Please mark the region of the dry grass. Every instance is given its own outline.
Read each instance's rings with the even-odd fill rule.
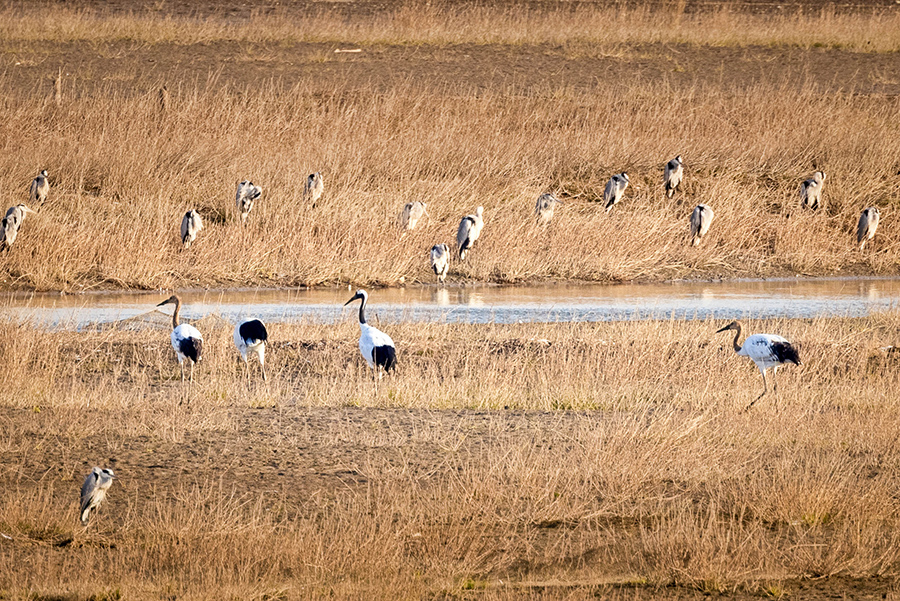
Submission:
[[[781,397],[762,400],[751,413],[739,412],[762,385],[753,365],[735,355],[714,322],[698,321],[490,326],[383,324],[398,344],[400,369],[376,389],[357,356],[355,324],[273,327],[269,385],[243,383],[227,326],[210,317],[200,323],[208,350],[193,390],[183,392],[165,332],[48,333],[4,323],[0,337],[0,463],[0,531],[13,538],[0,540],[0,589],[7,599],[68,593],[74,598],[287,598],[509,598],[529,594],[547,597],[651,596],[674,584],[681,595],[731,591],[763,596],[796,589],[804,578],[895,578],[900,567],[898,532],[898,354],[880,349],[897,342],[900,312],[859,319],[779,320],[749,324],[751,331],[778,332],[801,344],[804,366],[780,374]],[[77,523],[75,500],[80,479],[95,462],[114,466],[120,478],[106,508],[85,533]]]
[[[3,287],[50,289],[153,288],[192,285],[320,285],[339,282],[392,285],[402,280],[431,282],[426,250],[434,243],[452,240],[460,217],[484,204],[486,227],[470,263],[451,267],[451,279],[509,282],[546,279],[610,281],[688,277],[768,276],[778,274],[897,273],[900,239],[891,216],[898,205],[897,99],[837,89],[796,65],[774,72],[761,83],[748,86],[702,83],[686,87],[637,75],[615,86],[508,89],[482,81],[444,87],[381,78],[364,89],[339,83],[340,64],[324,54],[298,84],[271,79],[236,87],[173,72],[166,75],[172,97],[170,110],[160,116],[156,93],[131,93],[97,75],[69,74],[63,106],[53,104],[42,82],[25,91],[0,75],[0,89],[16,90],[0,100],[1,186],[22,192],[39,168],[49,168],[53,185],[49,205],[26,225],[0,270]],[[557,14],[561,21],[539,18],[542,12],[406,7],[384,19],[339,19],[336,13],[320,14],[321,39],[307,32],[308,20],[260,16],[242,24],[96,15],[57,7],[39,37],[61,43],[95,44],[97,52],[150,52],[158,41],[195,45],[199,53],[210,40],[236,40],[249,62],[290,53],[295,40],[322,39],[371,44],[485,44],[504,54],[507,44],[567,44],[548,51],[591,56],[640,52],[628,44],[655,42],[730,43],[726,36],[770,36],[739,43],[801,44],[797,39],[859,47],[853,40],[871,39],[877,49],[897,50],[897,15],[836,15],[828,12],[759,17],[724,10],[683,16],[681,24],[666,24],[644,9],[590,8]],[[798,211],[798,186],[817,166],[827,172],[826,211],[807,215]],[[249,177],[266,189],[243,232],[232,215],[234,182]],[[710,203],[717,215],[711,235],[698,250],[687,247],[687,217],[696,203]],[[29,47],[37,31],[17,9],[7,9],[0,33],[10,52]],[[882,208],[882,228],[870,250],[855,253],[853,231],[860,210],[873,204]],[[533,200],[548,188],[572,196],[546,231],[532,225]],[[680,152],[688,169],[684,195],[667,202],[660,186],[663,162]],[[634,184],[608,218],[596,202],[609,175],[627,169]],[[177,244],[179,218],[189,206],[199,209],[208,226],[188,253]],[[394,223],[404,202],[427,200],[431,217],[402,240]],[[318,208],[308,211],[301,202],[303,177],[315,169],[325,173],[326,193]],[[630,27],[599,27],[610,20]],[[251,33],[260,46],[241,42]]]

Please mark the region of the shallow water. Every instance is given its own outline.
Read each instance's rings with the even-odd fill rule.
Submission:
[[[368,316],[384,322],[409,321],[485,323],[600,321],[666,318],[738,318],[844,316],[859,316],[900,306],[900,279],[788,279],[780,280],[617,285],[557,285],[510,287],[426,287],[371,290]],[[232,322],[252,316],[268,322],[305,321],[330,323],[354,318],[356,305],[344,308],[342,304],[354,294],[346,289],[316,290],[237,290],[184,292],[182,315],[191,321],[212,313]],[[0,296],[0,315],[19,321],[31,321],[39,325],[75,328],[124,320],[137,326],[165,325],[168,318],[154,306],[168,295],[161,293],[103,293],[65,296],[50,294]],[[171,305],[163,310],[171,314]]]

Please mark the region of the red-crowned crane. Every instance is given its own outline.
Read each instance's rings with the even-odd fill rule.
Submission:
[[[237,348],[245,365],[247,365],[248,381],[250,376],[249,371],[248,354],[255,354],[259,361],[262,371],[263,381],[267,380],[265,365],[265,349],[267,344],[268,336],[266,328],[262,321],[258,319],[251,319],[239,323],[235,328],[233,338]]]
[[[857,228],[857,240],[860,250],[863,250],[866,243],[874,238],[880,221],[880,210],[876,207],[870,207],[861,212]]]
[[[80,519],[83,525],[87,527],[91,511],[97,509],[101,503],[105,500],[107,493],[113,482],[115,475],[111,469],[102,469],[95,466],[85,479],[81,491]]]
[[[203,228],[203,223],[200,214],[192,209],[185,213],[182,220],[180,231],[181,235],[181,239],[184,249],[188,249],[196,239],[198,234]]]
[[[605,209],[607,213],[622,199],[624,193],[630,182],[627,172],[622,173],[612,176],[605,186],[604,193],[604,200],[606,203]]]
[[[48,172],[43,169],[31,183],[29,193],[30,201],[34,205],[42,206],[46,200],[50,189],[48,178]]]
[[[458,256],[461,260],[465,260],[467,254],[475,242],[479,237],[484,224],[483,219],[483,207],[479,205],[474,213],[466,216],[462,219],[458,228],[457,237]]]
[[[396,351],[392,339],[386,334],[366,322],[365,311],[368,295],[365,290],[359,289],[353,297],[344,304],[345,306],[357,300],[361,300],[359,311],[359,322],[361,333],[359,341],[359,349],[364,359],[373,370],[373,374],[377,379],[381,378],[381,368],[386,372],[396,369]]]
[[[175,308],[172,319],[173,329],[170,337],[172,346],[175,351],[181,370],[181,378],[183,383],[185,378],[184,367],[184,362],[186,358],[191,361],[190,382],[193,383],[193,376],[194,364],[201,360],[203,339],[202,334],[193,326],[189,324],[179,324],[179,313],[181,306],[181,300],[176,294],[156,305],[158,306],[175,303]]]
[[[437,276],[440,283],[445,281],[449,268],[449,262],[450,258],[448,245],[444,243],[433,245],[430,254],[430,258],[432,269]]]
[[[798,349],[781,336],[769,334],[756,334],[748,336],[743,345],[737,344],[743,328],[739,321],[735,321],[715,332],[719,333],[731,330],[736,331],[733,343],[734,350],[738,355],[751,358],[761,372],[764,382],[764,392],[745,408],[749,409],[768,392],[766,375],[767,369],[772,369],[773,383],[773,392],[777,393],[777,382],[775,378],[778,368],[788,362],[801,365]]]
[[[816,171],[811,178],[806,180],[801,184],[800,191],[801,201],[803,206],[815,210],[819,209],[822,204],[822,192],[826,175],[823,171]]]
[[[699,246],[701,238],[707,234],[714,218],[714,213],[710,207],[700,203],[693,211],[690,217],[690,225],[692,241],[692,246]]]
[[[671,199],[674,195],[676,190],[682,182],[683,178],[683,164],[681,155],[678,155],[667,163],[664,170],[664,184],[666,196]]]

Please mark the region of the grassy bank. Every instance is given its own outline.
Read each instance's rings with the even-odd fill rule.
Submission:
[[[399,370],[375,388],[358,355],[355,324],[273,326],[268,384],[244,382],[227,325],[209,318],[199,323],[208,350],[192,390],[183,391],[166,332],[47,333],[5,323],[0,340],[1,377],[6,384],[0,398],[0,531],[11,538],[0,539],[0,588],[7,598],[48,598],[63,591],[77,598],[221,598],[223,593],[242,598],[511,598],[527,594],[551,598],[689,596],[713,592],[775,597],[811,586],[887,594],[900,566],[898,538],[897,353],[882,348],[896,344],[900,315],[894,312],[861,319],[778,320],[748,324],[751,331],[779,332],[800,345],[804,366],[780,373],[780,397],[765,398],[748,414],[740,411],[762,388],[754,365],[734,355],[717,322],[698,321],[490,326],[382,324],[398,344]],[[119,476],[105,508],[85,532],[77,522],[75,502],[81,479],[93,464],[114,468]]]

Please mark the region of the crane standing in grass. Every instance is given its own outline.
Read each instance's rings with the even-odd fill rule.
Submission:
[[[678,155],[667,163],[664,170],[664,183],[666,196],[670,198],[674,197],[675,192],[682,182],[683,178],[683,164],[681,155]]]
[[[402,228],[406,231],[410,231],[414,229],[421,218],[427,214],[427,207],[426,203],[419,201],[413,201],[405,204],[400,217],[400,223]]]
[[[262,195],[262,188],[253,184],[250,180],[246,180],[238,182],[236,192],[236,207],[240,215],[241,224],[246,226],[246,221],[253,207],[254,202]]]
[[[193,376],[194,364],[201,360],[203,340],[202,334],[193,326],[189,324],[179,324],[179,313],[181,306],[181,300],[176,294],[156,305],[176,304],[172,319],[173,329],[170,337],[172,346],[175,351],[181,370],[181,381],[185,381],[184,364],[185,358],[191,361],[190,378],[190,382],[193,383]]]
[[[48,180],[48,173],[46,170],[42,170],[34,179],[31,184],[29,192],[30,201],[33,205],[42,206],[46,200],[49,193],[50,188]]]
[[[474,214],[467,215],[462,219],[458,228],[457,239],[458,253],[460,260],[465,260],[468,252],[479,237],[484,224],[483,219],[483,206],[478,206]]]
[[[185,249],[189,249],[199,233],[203,228],[202,218],[197,211],[192,209],[186,212],[182,220],[180,231],[182,244]]]
[[[622,173],[612,176],[605,186],[604,193],[604,200],[606,203],[605,209],[607,213],[621,200],[630,182],[627,172]]]
[[[693,211],[690,217],[690,225],[692,241],[692,246],[698,246],[701,240],[708,232],[714,218],[714,213],[710,207],[706,205],[700,204]]]
[[[359,311],[359,322],[361,333],[359,341],[359,349],[364,359],[373,370],[373,374],[376,379],[381,379],[381,368],[386,372],[396,369],[396,350],[392,339],[386,334],[366,322],[365,311],[368,295],[365,290],[359,289],[355,295],[344,304],[345,306],[357,300],[361,300]]]
[[[5,216],[0,224],[0,250],[8,250],[16,240],[19,231],[27,214],[35,212],[24,204],[19,204],[8,209]]]
[[[822,204],[822,193],[826,176],[824,172],[820,171],[816,171],[811,178],[806,180],[801,184],[800,191],[801,201],[803,206],[814,210],[818,210]]]
[[[880,221],[880,210],[876,207],[870,207],[861,212],[857,228],[857,244],[859,244],[859,249],[862,251],[866,243],[874,238]]]
[[[314,208],[324,192],[324,179],[320,172],[316,172],[309,175],[307,178],[303,192],[303,201],[309,203]]]
[[[761,372],[764,382],[764,392],[745,408],[749,409],[768,392],[766,373],[768,369],[772,369],[773,385],[773,392],[777,393],[777,382],[775,378],[778,368],[788,362],[801,365],[798,349],[781,336],[769,334],[755,334],[747,337],[742,346],[737,343],[743,329],[739,321],[735,321],[715,332],[719,333],[731,330],[736,331],[733,343],[734,350],[739,355],[751,358]]]
[[[105,499],[108,491],[111,486],[115,476],[111,469],[102,469],[95,466],[85,479],[81,491],[80,519],[83,525],[87,526],[91,512],[99,507],[99,506]]]
[[[538,224],[543,225],[549,224],[553,217],[556,204],[560,204],[563,202],[550,193],[543,193],[537,199],[535,207],[535,213]]]
[[[445,280],[449,269],[449,262],[450,258],[448,245],[444,243],[433,245],[430,254],[430,259],[432,268],[434,272],[438,277],[438,281],[442,284]]]
[[[258,318],[241,322],[235,328],[233,338],[236,346],[244,363],[247,367],[248,381],[250,377],[249,369],[248,356],[251,353],[256,354],[260,364],[262,372],[263,380],[266,381],[267,377],[265,367],[265,349],[267,344],[268,336],[265,325]]]

